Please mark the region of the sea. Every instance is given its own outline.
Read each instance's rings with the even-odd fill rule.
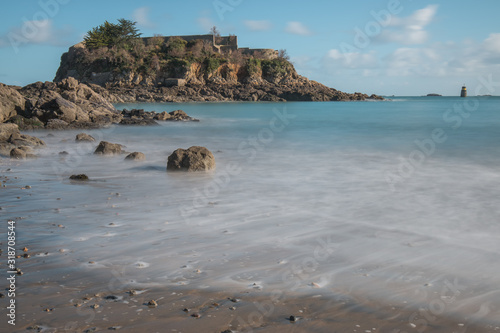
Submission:
[[[140,103],[115,105],[120,109],[142,109],[160,112],[181,109],[200,122],[162,122],[157,126],[119,126],[83,131],[97,139],[92,143],[75,143],[76,131],[41,131],[30,133],[44,140],[47,146],[36,151],[37,160],[1,162],[2,176],[8,177],[1,195],[2,220],[16,220],[17,246],[28,246],[45,263],[21,261],[23,272],[35,271],[37,278],[61,285],[95,287],[108,285],[100,279],[113,274],[125,287],[206,290],[250,290],[282,295],[365,298],[380,304],[404,304],[424,312],[431,318],[442,315],[455,316],[465,323],[486,322],[500,326],[500,97],[391,97],[384,101],[345,102],[229,103],[190,103],[180,104]],[[217,169],[208,173],[166,172],[167,158],[175,149],[203,145],[214,154]],[[107,157],[92,154],[100,140],[123,144],[125,152],[144,152],[146,161],[124,161],[124,155]],[[71,181],[70,175],[85,174],[91,179],[86,182]]]

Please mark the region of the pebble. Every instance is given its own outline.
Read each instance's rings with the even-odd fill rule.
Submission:
[[[110,300],[118,300],[118,297],[113,295],[109,295],[107,296],[103,299]]]
[[[49,312],[51,312],[55,309],[51,308],[47,308],[42,311]]]
[[[113,327],[109,327],[108,330],[118,330],[122,327],[120,326],[111,326]]]
[[[23,272],[20,270],[22,269],[16,268],[17,275],[23,275]]]
[[[23,250],[23,252],[28,252],[28,248],[26,247],[24,247]]]
[[[200,318],[201,316],[201,315],[197,313],[194,313],[190,316],[196,318]]]
[[[33,188],[29,185],[26,185],[25,188],[26,189],[30,189]]]
[[[296,322],[298,319],[298,317],[291,315],[289,318],[290,322]]]
[[[229,310],[234,311],[236,310],[236,307],[230,307]]]
[[[233,298],[228,298],[230,301],[234,303],[238,303],[239,301],[239,299]]]
[[[187,313],[188,312],[191,310],[187,308],[184,308],[183,311]]]
[[[150,307],[157,307],[158,305],[158,304],[155,300],[151,300],[146,304]]]
[[[135,290],[131,290],[127,292],[129,293],[128,294],[131,296],[137,295],[137,292]]]
[[[91,308],[96,309],[100,307],[98,304],[95,304],[91,305]]]

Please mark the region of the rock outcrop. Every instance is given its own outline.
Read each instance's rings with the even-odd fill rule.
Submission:
[[[198,146],[194,146],[187,149],[180,148],[174,151],[168,158],[167,171],[207,171],[215,169],[216,165],[214,156],[207,148]]]
[[[115,49],[103,48],[90,50],[81,43],[70,48],[61,58],[61,63],[54,80],[58,82],[73,77],[86,84],[109,101],[113,103],[132,102],[178,102],[201,101],[343,101],[373,99],[384,99],[378,96],[358,93],[350,94],[333,89],[299,75],[292,64],[285,58],[268,59],[225,54],[215,54],[194,60],[181,55],[173,56],[165,51],[169,46],[155,48],[155,45],[141,45],[142,52],[138,53],[116,47]],[[173,86],[170,82],[176,82]]]
[[[0,124],[0,155],[9,156],[16,158],[25,158],[26,156],[31,157],[35,156],[31,153],[31,147],[37,148],[45,145],[44,141],[38,138],[25,134],[21,134],[17,125],[9,123]],[[24,151],[24,157],[22,157],[23,153],[16,150],[13,154],[12,152],[15,149],[19,149]]]
[[[169,113],[166,111],[159,113],[152,111],[146,111],[143,109],[134,109],[130,110],[124,109],[121,113],[123,118],[120,124],[125,125],[159,125],[155,120],[162,121],[192,121],[199,122],[199,120],[189,116],[182,110],[176,110]]]
[[[26,108],[26,100],[17,90],[13,88],[0,83],[0,124],[14,117],[19,113],[23,113]]]
[[[69,78],[57,83],[49,82],[37,82],[24,87],[19,90],[19,93],[25,97],[28,106],[21,115],[26,118],[35,119],[40,121],[47,127],[55,129],[58,128],[75,128],[100,127],[121,121],[121,115],[112,104],[85,84],[79,83],[75,78]]]
[[[94,154],[101,155],[117,155],[122,153],[122,145],[118,144],[116,144],[104,141],[101,141],[95,151]]]

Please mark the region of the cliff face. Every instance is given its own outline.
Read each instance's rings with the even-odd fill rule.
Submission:
[[[344,93],[298,75],[292,64],[283,58],[271,59],[246,58],[237,53],[232,55],[206,54],[196,57],[191,52],[180,56],[172,56],[162,52],[164,46],[159,45],[137,46],[132,50],[105,48],[89,50],[82,44],[77,44],[61,57],[61,64],[53,81],[57,82],[70,77],[87,84],[111,102],[155,101],[166,102],[207,101],[324,101],[361,100],[380,97],[374,95],[370,96],[358,93],[354,94]]]

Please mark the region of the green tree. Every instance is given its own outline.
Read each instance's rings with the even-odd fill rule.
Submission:
[[[123,18],[118,20],[118,24],[111,23],[106,20],[103,24],[88,31],[84,38],[84,43],[87,48],[92,49],[103,47],[120,46],[127,46],[133,40],[138,38],[142,35],[135,26],[137,23]]]

